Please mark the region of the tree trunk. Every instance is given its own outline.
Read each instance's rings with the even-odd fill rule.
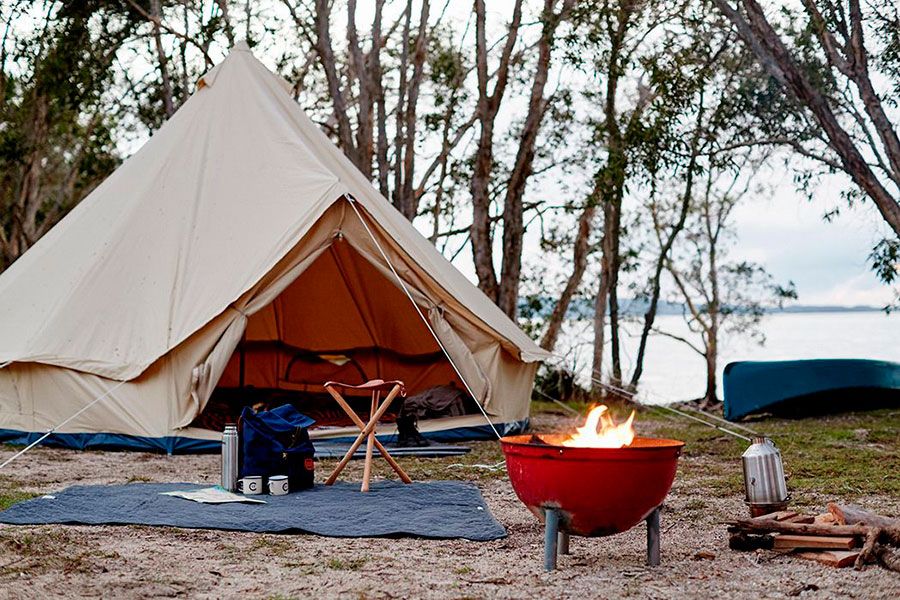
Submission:
[[[621,131],[619,127],[617,106],[619,78],[621,74],[625,38],[635,6],[623,5],[617,13],[616,28],[611,37],[609,56],[606,66],[608,73],[604,102],[604,131],[608,153],[606,163],[597,175],[597,184],[604,215],[601,262],[601,273],[598,294],[595,301],[594,324],[593,372],[594,384],[591,389],[596,393],[602,390],[602,372],[606,314],[609,309],[611,327],[613,370],[612,377],[617,386],[621,379],[621,367],[619,362],[618,333],[618,306],[616,293],[619,265],[619,242],[621,231],[621,206],[624,190],[626,159]]]
[[[717,371],[717,345],[716,334],[711,334],[705,357],[706,367],[706,388],[704,402],[707,407],[718,403],[717,390],[717,381],[716,377]]]
[[[554,12],[555,0],[545,0],[542,15],[543,27],[538,46],[538,58],[530,93],[527,116],[520,135],[517,154],[505,193],[503,217],[503,254],[497,301],[500,308],[514,321],[517,316],[524,232],[523,213],[523,198],[528,180],[532,173],[537,139],[544,117],[547,102],[544,97],[556,31],[560,22],[571,7],[573,0],[566,0],[559,15]]]
[[[596,210],[593,200],[589,198],[586,206],[579,218],[577,231],[573,246],[573,268],[561,295],[548,319],[547,329],[540,343],[541,347],[552,352],[556,345],[562,325],[573,297],[581,283],[586,268],[589,251],[589,241]]]
[[[680,210],[676,220],[661,246],[651,279],[651,286],[650,303],[645,315],[633,372],[630,384],[630,389],[636,389],[643,371],[643,364],[649,335],[655,321],[661,289],[661,275],[667,259],[676,239],[685,227],[692,202],[694,174],[697,166],[698,150],[700,135],[704,128],[704,116],[702,95],[696,125],[691,143],[691,153],[687,168],[684,191],[682,195]]]
[[[368,68],[361,48],[355,19],[356,9],[356,0],[349,0],[347,4],[347,40],[351,69],[351,79],[357,79],[358,86],[356,136],[355,146],[356,150],[356,165],[367,179],[372,180],[372,161],[374,154],[374,102],[372,96],[371,72]]]
[[[607,238],[608,234],[606,221],[604,227],[604,237],[601,243],[601,270],[598,289],[595,302],[593,322],[594,334],[592,369],[592,391],[596,394],[602,394],[604,390],[602,385],[603,371],[606,315],[608,304],[611,274]]]
[[[336,120],[339,144],[347,157],[358,167],[360,161],[354,144],[346,100],[343,91],[338,73],[335,55],[333,50],[330,29],[330,14],[331,8],[329,0],[316,0],[315,4],[316,50],[322,65],[333,106],[333,115]]]
[[[618,274],[620,269],[619,260],[618,235],[614,258],[614,267],[611,273],[611,280],[609,294],[609,310],[610,332],[611,360],[612,365],[611,382],[615,387],[621,387],[622,383],[622,375],[620,349],[619,306],[617,292]]]
[[[490,200],[488,189],[493,162],[492,155],[493,121],[482,123],[471,183],[473,220],[470,235],[475,269],[478,280],[479,287],[492,301],[497,302],[498,285],[493,260],[493,237],[491,229]]]
[[[408,81],[409,41],[412,19],[412,0],[407,0],[404,15],[402,41],[399,52],[399,69],[397,89],[397,102],[394,112],[395,127],[394,136],[394,154],[392,203],[400,212],[404,214],[404,201],[402,197],[403,177],[402,171],[403,165],[404,143],[403,128],[405,121],[406,109],[405,104],[408,97],[407,87]]]
[[[618,332],[618,315],[617,296],[613,291],[617,285],[619,262],[619,240],[621,232],[621,197],[623,180],[615,177],[611,190],[609,184],[601,184],[604,219],[601,246],[601,270],[598,294],[595,300],[593,369],[594,377],[602,380],[603,354],[606,320],[608,312],[611,328],[611,342],[615,345],[614,349],[618,355],[617,341],[614,337]],[[614,371],[612,375],[614,385],[619,385],[621,378],[621,372],[616,373],[616,361],[614,356]],[[595,383],[592,391],[599,392],[602,387]]]
[[[403,180],[400,196],[401,211],[408,220],[412,221],[418,213],[418,196],[414,194],[413,189],[414,166],[418,99],[420,87],[424,74],[424,65],[426,57],[426,32],[429,15],[429,0],[423,0],[421,10],[418,30],[412,56],[413,71],[408,90],[405,114],[404,135],[405,133],[403,166],[402,170]]]
[[[168,61],[166,53],[162,43],[160,22],[161,20],[160,0],[151,0],[151,14],[153,18],[153,34],[159,69],[161,80],[161,90],[164,106],[165,114],[167,118],[172,116],[175,111],[171,82],[168,67]]]
[[[390,197],[389,193],[388,180],[390,170],[388,156],[387,111],[382,76],[383,78],[380,50],[380,42],[382,35],[382,28],[384,0],[376,0],[372,29],[373,46],[369,54],[369,64],[373,89],[372,94],[376,109],[375,117],[377,134],[376,149],[376,160],[379,190],[385,198]]]
[[[488,49],[486,37],[486,9],[484,0],[475,0],[476,48],[476,64],[478,97],[476,113],[480,128],[470,189],[473,207],[473,219],[470,235],[475,269],[480,288],[493,302],[498,302],[499,287],[493,260],[493,239],[491,224],[489,187],[493,168],[493,138],[496,116],[506,90],[513,50],[517,42],[521,18],[522,0],[516,0],[503,49],[499,59],[493,91],[488,93]]]

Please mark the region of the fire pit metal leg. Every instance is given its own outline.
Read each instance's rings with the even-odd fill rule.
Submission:
[[[660,562],[660,507],[656,507],[646,519],[647,527],[647,564],[650,566],[659,566]]]
[[[558,539],[559,535],[559,510],[548,507],[545,511],[545,537],[544,560],[544,566],[546,571],[551,571],[555,569],[557,565]]]
[[[569,555],[569,533],[564,531],[560,531],[558,535],[558,553],[561,555]]]

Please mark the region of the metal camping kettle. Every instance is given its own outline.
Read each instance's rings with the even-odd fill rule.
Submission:
[[[742,461],[747,503],[752,507],[760,505],[769,506],[787,503],[788,496],[781,453],[770,438],[762,437],[754,437],[750,447],[742,454]]]

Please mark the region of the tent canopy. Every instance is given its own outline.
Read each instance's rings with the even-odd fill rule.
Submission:
[[[297,106],[283,80],[270,72],[240,42],[226,59],[202,78],[197,91],[145,145],[0,276],[0,363],[13,362],[0,372],[0,429],[33,431],[52,426],[110,387],[110,380],[129,382],[71,426],[74,431],[111,431],[154,437],[179,435],[204,406],[219,379],[232,377],[232,355],[240,340],[280,343],[295,350],[321,353],[347,349],[384,349],[375,359],[385,366],[427,359],[441,348],[415,312],[397,313],[399,305],[413,306],[392,270],[398,274],[478,400],[502,420],[525,418],[536,362],[549,356],[444,258],[371,184]],[[492,400],[491,389],[499,388],[516,399]],[[434,360],[435,379],[449,372]]]

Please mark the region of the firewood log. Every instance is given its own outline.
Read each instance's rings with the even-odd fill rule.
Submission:
[[[803,524],[777,521],[773,520],[739,519],[731,523],[743,531],[768,532],[775,532],[829,536],[855,536],[864,537],[869,533],[870,527],[858,525],[835,525]]]
[[[867,535],[864,543],[859,555],[856,560],[854,565],[857,570],[862,569],[865,564],[873,562],[874,556],[874,552],[878,539],[882,535],[882,530],[876,527],[872,527]]]

